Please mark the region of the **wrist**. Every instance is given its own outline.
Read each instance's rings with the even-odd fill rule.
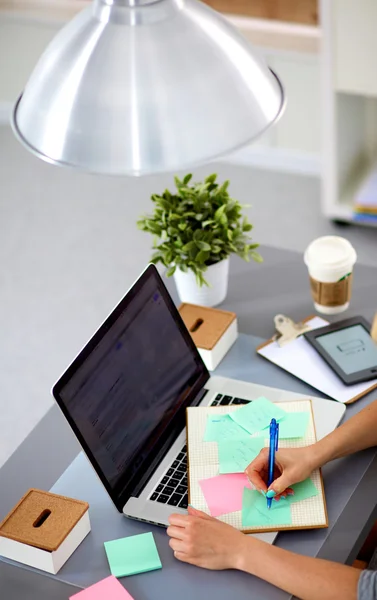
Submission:
[[[231,568],[242,571],[246,572],[250,572],[250,558],[254,551],[254,545],[257,540],[251,536],[242,533],[239,542],[237,546],[232,553],[232,563]]]
[[[308,448],[309,452],[310,467],[312,471],[323,466],[325,464],[331,460],[331,457],[326,443],[323,439]]]

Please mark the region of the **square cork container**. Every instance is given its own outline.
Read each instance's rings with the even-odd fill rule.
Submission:
[[[180,314],[208,370],[214,370],[237,339],[238,333],[236,313],[186,303],[182,303],[179,309]]]
[[[84,502],[35,489],[30,489],[0,524],[0,555],[12,560],[37,568],[50,573],[56,574],[77,548],[90,531],[89,504]]]

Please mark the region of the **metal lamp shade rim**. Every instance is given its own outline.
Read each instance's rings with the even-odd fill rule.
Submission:
[[[229,154],[236,152],[249,145],[256,139],[262,135],[269,127],[278,122],[284,112],[286,103],[286,99],[283,86],[277,74],[269,67],[269,70],[275,79],[280,89],[281,95],[281,102],[278,110],[275,116],[266,126],[238,145],[216,155],[212,155],[202,159],[195,163],[183,164],[179,166],[179,170],[183,170],[189,168],[202,165],[208,162],[212,162]],[[19,129],[17,121],[17,113],[23,94],[21,94],[15,104],[11,117],[11,126],[14,133],[17,138],[29,151],[40,159],[53,165],[71,168],[76,170],[77,166],[73,163],[57,160],[39,151],[38,149],[28,142]],[[125,171],[121,173],[112,173],[113,176],[138,176],[154,174],[157,171],[142,171],[138,172],[132,171]],[[88,167],[80,167],[80,171],[93,174],[110,174],[106,171],[101,172],[97,169],[95,170]],[[158,172],[162,173],[171,171],[171,167]]]

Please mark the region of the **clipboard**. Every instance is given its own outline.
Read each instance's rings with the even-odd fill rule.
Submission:
[[[344,404],[350,404],[356,401],[371,391],[377,388],[377,380],[346,386],[338,377],[331,368],[308,342],[301,336],[290,342],[281,348],[273,337],[257,347],[258,354],[306,383],[320,392],[333,399]],[[324,326],[328,324],[326,320],[316,315],[312,315],[303,320],[303,323],[310,324],[312,329]]]
[[[203,442],[208,415],[226,414],[241,407],[236,406],[201,407],[191,407],[186,410],[187,423],[188,473],[188,486],[189,502],[193,507],[206,513],[211,514],[198,481],[218,475],[219,465],[217,442]],[[279,531],[328,528],[328,517],[321,469],[317,469],[312,473],[311,478],[318,492],[317,496],[305,500],[291,505],[292,524],[288,525],[259,526],[251,529],[242,525],[241,511],[233,512],[215,518],[229,524],[246,534],[255,534]],[[308,427],[305,437],[279,440],[279,447],[302,447],[314,444],[317,440],[314,418],[311,399],[305,398],[277,403],[279,407],[288,412],[308,412],[310,416]],[[265,446],[268,446],[269,440],[265,436]]]

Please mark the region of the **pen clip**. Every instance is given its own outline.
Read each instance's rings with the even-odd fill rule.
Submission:
[[[276,438],[276,446],[275,450],[278,451],[278,447],[279,433],[279,423],[277,423],[276,428],[275,434]]]

